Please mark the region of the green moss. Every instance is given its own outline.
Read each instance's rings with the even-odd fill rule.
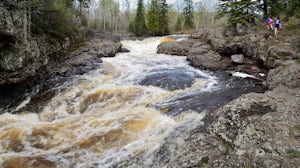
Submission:
[[[202,162],[197,166],[200,168],[202,168],[206,166],[208,164],[206,163]]]
[[[300,151],[296,150],[292,150],[288,151],[288,157],[292,159],[295,158],[300,158]]]
[[[285,61],[289,59],[289,57],[287,56],[282,56],[280,59]]]
[[[300,59],[297,59],[296,62],[299,63],[300,63]]]

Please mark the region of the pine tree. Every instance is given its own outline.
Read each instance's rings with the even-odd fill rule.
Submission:
[[[154,35],[165,35],[169,33],[168,24],[168,5],[166,4],[166,0],[152,0],[150,5],[148,9],[147,16],[146,14],[147,20],[147,27],[151,34]]]
[[[193,1],[191,0],[184,0],[185,4],[184,10],[183,15],[184,13],[184,26],[189,29],[193,28],[194,27],[193,16]]]
[[[175,27],[175,30],[178,31],[182,30],[182,21],[180,15],[177,19]]]
[[[169,33],[168,23],[169,23],[168,17],[167,13],[168,15],[168,4],[167,6],[166,0],[159,0],[159,21],[160,31],[161,35],[165,35]]]
[[[259,5],[258,1],[246,0],[235,1],[229,0],[220,0],[218,15],[218,17],[222,17],[226,15],[228,15],[228,23],[233,26],[237,24],[237,23],[244,24],[254,22],[254,20],[257,16],[258,7]]]
[[[150,32],[152,35],[156,35],[160,30],[159,17],[159,8],[157,0],[152,0],[147,13],[146,15],[147,21],[147,27]]]
[[[144,7],[143,0],[138,0],[137,11],[134,24],[134,33],[138,36],[140,36],[146,33],[147,31],[145,20],[145,11]]]

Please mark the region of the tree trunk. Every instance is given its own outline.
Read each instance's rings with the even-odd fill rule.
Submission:
[[[27,15],[26,0],[24,2],[24,7],[23,5],[24,9],[24,22],[23,29],[24,41],[26,45],[27,43],[27,32],[28,24]]]
[[[268,16],[268,4],[267,0],[263,0],[263,6],[264,18],[267,18]]]
[[[31,36],[31,3],[32,2],[28,3],[29,8],[28,11],[28,30],[27,28],[28,34],[28,38],[32,37]]]
[[[118,31],[118,25],[117,16],[115,16],[115,31]]]
[[[106,16],[104,14],[103,23],[103,31],[106,32]]]

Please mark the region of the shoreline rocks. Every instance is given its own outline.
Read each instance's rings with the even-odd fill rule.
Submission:
[[[67,49],[60,52],[55,52],[51,55],[51,59],[48,60],[46,64],[41,65],[40,68],[36,69],[30,76],[25,76],[23,80],[17,79],[12,83],[7,83],[4,85],[0,85],[0,89],[1,91],[0,95],[2,98],[0,101],[0,108],[6,109],[12,107],[16,105],[25,98],[27,94],[34,93],[36,89],[41,90],[40,92],[43,92],[43,88],[46,87],[51,86],[51,83],[62,83],[72,76],[76,75],[80,75],[90,71],[99,67],[101,62],[102,62],[101,57],[111,57],[115,55],[121,49],[121,45],[120,41],[116,40],[100,39],[93,39],[77,44],[77,46],[73,45],[72,48]],[[12,74],[6,74],[5,72],[1,72],[1,79],[8,81],[7,78]],[[16,75],[23,75],[18,71],[10,72]],[[53,93],[44,93],[48,95],[46,95],[39,93],[45,97]],[[43,100],[47,98],[41,97],[39,99]],[[45,92],[49,92],[46,88]]]
[[[158,167],[167,165],[173,167],[179,167],[184,164],[187,167],[260,167],[290,167],[297,168],[300,164],[300,128],[300,118],[299,114],[300,104],[300,69],[299,55],[293,47],[293,41],[285,42],[272,41],[266,42],[263,36],[254,33],[246,35],[239,35],[232,37],[215,37],[206,32],[206,35],[193,35],[195,41],[194,46],[190,48],[186,58],[197,68],[215,70],[232,70],[245,72],[255,75],[262,72],[267,74],[267,82],[269,90],[264,93],[251,93],[245,94],[221,107],[201,121],[212,121],[207,123],[205,128],[198,123],[198,127],[192,130],[187,131],[189,135],[187,139],[184,133],[177,130],[173,133],[181,136],[172,136],[172,141],[169,141],[170,145],[163,144],[160,151],[165,151],[171,159],[167,162],[161,165],[153,163],[154,167]],[[244,60],[231,62],[230,58],[235,57],[234,54],[244,54]],[[229,59],[228,64],[222,65],[223,59]],[[160,45],[161,51],[165,50],[164,45]],[[161,155],[159,152],[152,155],[159,157]],[[213,55],[206,57],[206,53],[214,53]],[[212,59],[214,59],[215,66],[211,66]],[[176,151],[169,146],[176,146]],[[185,141],[183,145],[179,141]],[[203,45],[210,46],[202,48]]]

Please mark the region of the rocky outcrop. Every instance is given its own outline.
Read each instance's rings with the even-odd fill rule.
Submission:
[[[300,119],[298,114],[300,107],[300,89],[298,88],[291,89],[284,87],[278,87],[272,91],[269,91],[264,94],[257,94],[253,93],[245,95],[234,101],[219,109],[216,115],[216,122],[210,127],[211,135],[214,135],[231,149],[231,152],[227,156],[222,159],[218,159],[218,166],[223,167],[228,167],[246,164],[256,167],[279,167],[283,165],[290,167],[298,167],[300,160],[293,157],[293,153],[299,153],[300,142],[299,139],[299,123]]]
[[[186,40],[188,41],[180,42],[174,41],[168,42],[164,42],[159,45],[157,51],[157,53],[160,53],[172,55],[182,55],[186,56],[188,52],[193,45],[193,41],[191,40]]]
[[[300,55],[297,51],[297,43],[299,38],[289,38],[286,42],[277,40],[272,38],[266,38],[263,33],[261,33],[257,30],[253,31],[251,27],[247,26],[238,25],[236,29],[232,30],[220,29],[218,27],[217,31],[213,29],[209,31],[205,29],[194,34],[192,34],[190,39],[185,41],[167,43],[159,45],[158,52],[161,53],[176,55],[182,55],[186,56],[193,66],[203,69],[218,70],[229,70],[240,71],[253,74],[265,73],[267,69],[272,69],[280,66],[284,66],[284,62],[287,60],[295,60],[299,59]],[[228,36],[228,34],[232,34],[236,36]],[[232,62],[228,61],[232,59]]]
[[[26,30],[29,27],[26,27],[28,21],[26,17],[27,13],[23,6],[24,6],[25,1],[8,0],[0,1],[0,34],[1,38],[0,43],[0,85],[19,83],[25,80],[29,77],[36,75],[40,68],[44,67],[48,64],[50,60],[55,60],[60,61],[61,57],[64,57],[65,50],[69,48],[71,44],[79,41],[83,40],[84,36],[84,28],[78,28],[78,36],[70,38],[66,38],[61,41],[56,40],[48,36],[44,35],[36,37],[30,36],[30,32]],[[75,26],[79,23],[78,18],[73,18]]]
[[[163,142],[159,145],[155,146],[152,151],[145,151],[136,156],[130,156],[115,167],[200,167],[214,168],[227,167],[260,167],[264,168],[275,167],[289,167],[296,168],[300,163],[299,156],[300,140],[300,126],[299,124],[300,118],[298,114],[300,107],[300,87],[292,89],[282,86],[265,93],[252,93],[244,95],[222,107],[212,116],[208,115],[203,118],[199,115],[191,113],[185,114],[175,117],[175,120],[186,117],[190,119],[182,123],[171,132],[167,137],[163,138]]]
[[[111,57],[120,49],[121,45],[120,41],[116,40],[98,39],[91,39],[72,47],[64,52],[54,53],[53,54],[46,65],[43,65],[32,73],[35,76],[31,76],[19,83],[3,85],[0,85],[0,97],[1,95],[0,104],[0,108],[7,109],[14,107],[21,102],[20,101],[24,100],[28,93],[35,93],[37,88],[39,88],[38,95],[32,97],[32,102],[39,102],[40,105],[47,102],[50,98],[50,97],[57,92],[51,88],[49,91],[49,87],[57,86],[75,75],[81,75],[94,69],[99,68],[101,61],[102,63],[101,57]],[[9,78],[12,73],[7,73],[1,72],[1,81]],[[13,73],[17,75],[23,74],[17,71]],[[30,110],[38,112],[38,109],[32,109]],[[54,50],[49,48],[49,52]]]
[[[270,88],[273,89],[277,87],[278,86],[286,86],[290,88],[293,88],[300,87],[300,63],[295,61],[286,61],[282,64],[284,65],[279,66],[274,69],[273,69],[268,72],[268,76],[267,81]]]
[[[195,67],[202,68],[204,67],[211,70],[225,69],[227,69],[225,68],[232,64],[231,63],[229,58],[224,58],[220,56],[217,52],[213,51],[209,51],[209,52],[198,55],[188,55],[187,59],[190,61],[191,65]]]
[[[172,167],[274,167],[299,167],[300,163],[299,156],[300,158],[300,124],[299,110],[300,106],[300,70],[299,55],[297,47],[297,38],[290,38],[285,42],[270,38],[266,39],[265,36],[247,30],[239,24],[239,30],[235,30],[235,32],[225,31],[224,36],[215,36],[207,31],[202,32],[198,35],[192,35],[194,43],[187,53],[187,58],[193,66],[206,69],[217,70],[231,70],[247,72],[251,74],[256,74],[264,71],[259,67],[263,66],[268,70],[267,77],[267,83],[270,90],[264,93],[252,93],[243,95],[220,108],[210,117],[209,115],[200,121],[193,121],[197,123],[203,122],[207,125],[189,126],[187,133],[178,128],[171,136],[166,138],[165,142],[159,149],[150,155],[156,157],[156,163],[148,162],[153,167],[161,167],[165,166]],[[132,158],[137,160],[146,161],[145,158]],[[226,58],[227,64],[221,64]],[[140,161],[137,166],[144,165]],[[225,35],[237,35],[227,37]]]
[[[77,74],[82,74],[99,66],[100,65],[97,64],[102,62],[101,57],[110,57],[115,56],[115,55],[121,48],[121,44],[119,41],[111,40],[93,39],[95,40],[90,40],[83,43],[80,47],[69,53],[64,53],[64,57],[60,58],[61,62],[52,61],[48,66],[47,75],[52,74],[58,75],[69,76]]]

